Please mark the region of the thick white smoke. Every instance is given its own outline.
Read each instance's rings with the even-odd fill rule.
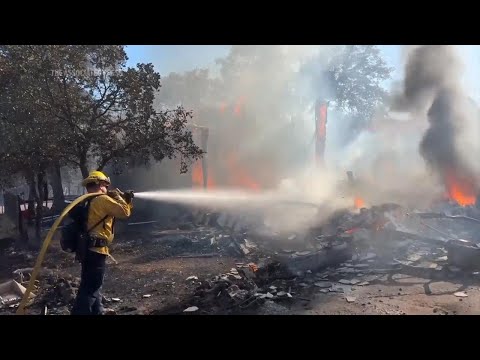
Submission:
[[[403,77],[399,88],[392,88],[394,107],[387,113],[380,111],[374,115],[372,128],[360,133],[349,143],[352,120],[331,108],[328,115],[326,150],[327,169],[315,170],[313,164],[314,143],[313,139],[315,130],[313,104],[320,94],[332,94],[328,81],[311,81],[321,77],[329,58],[340,53],[341,46],[307,46],[285,45],[271,46],[233,47],[235,61],[243,61],[250,65],[235,68],[234,62],[218,71],[217,86],[206,88],[201,82],[187,81],[184,87],[179,86],[172,90],[178,82],[165,78],[158,101],[162,102],[162,92],[195,113],[194,122],[210,128],[209,160],[212,167],[228,153],[215,154],[215,143],[229,144],[234,149],[240,163],[248,167],[249,174],[259,179],[266,175],[270,176],[277,192],[294,199],[328,205],[330,210],[351,206],[353,195],[361,196],[368,205],[391,202],[420,207],[428,204],[442,193],[443,189],[420,153],[419,148],[429,124],[427,114],[435,95],[431,90],[433,80],[457,86],[461,73],[453,64],[455,57],[440,58],[428,55],[420,61],[411,57],[418,46],[406,46],[402,54],[406,69],[396,69]],[[478,136],[480,128],[476,115],[477,107],[467,105],[461,108],[469,113],[455,140],[459,156],[467,163],[469,168],[479,169],[474,156],[480,150]],[[337,184],[346,177],[347,170],[352,170],[359,183],[356,194],[348,194]],[[224,104],[241,105],[245,116],[225,118],[217,115]],[[319,65],[306,70],[302,66],[313,57]],[[211,112],[201,112],[205,108],[212,108]],[[418,69],[413,75],[411,67]]]
[[[304,63],[314,57],[319,64],[320,72],[322,59],[328,59],[337,51],[339,47],[283,45],[285,46],[234,46],[228,57],[219,61],[218,77],[202,80],[193,73],[185,75],[185,83],[181,86],[176,74],[164,78],[163,88],[159,95],[159,102],[170,101],[170,105],[181,103],[185,108],[194,110],[193,123],[209,128],[208,156],[212,179],[216,183],[223,183],[215,177],[228,177],[233,163],[243,168],[250,178],[257,179],[262,188],[276,186],[283,178],[293,176],[313,160],[314,142],[314,118],[313,105],[318,96],[318,91],[329,93],[328,83],[312,81],[314,76],[299,72]],[[235,152],[235,161],[229,160],[231,152]]]

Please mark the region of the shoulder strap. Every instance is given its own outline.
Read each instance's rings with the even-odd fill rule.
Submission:
[[[100,224],[105,221],[108,217],[108,215],[107,215],[104,217],[89,229],[87,229],[87,233],[89,233]],[[86,221],[88,222],[88,213],[91,201],[98,196],[102,195],[104,194],[99,194],[95,196],[94,196],[87,200],[87,205],[86,203],[87,211],[87,217]]]
[[[87,234],[88,233],[96,227],[101,223],[105,221],[108,217],[108,215],[107,215],[99,221],[89,229],[87,230]]]

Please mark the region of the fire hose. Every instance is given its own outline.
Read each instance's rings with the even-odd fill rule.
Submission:
[[[30,279],[26,290],[16,312],[17,315],[25,315],[25,307],[27,304],[30,295],[32,291],[37,277],[47,250],[50,244],[54,234],[60,224],[67,214],[78,204],[82,202],[88,198],[98,195],[97,193],[88,193],[77,198],[65,208],[61,214],[56,220],[50,229],[43,243],[42,247],[38,256]]]

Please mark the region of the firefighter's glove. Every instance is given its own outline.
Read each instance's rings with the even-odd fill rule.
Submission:
[[[134,197],[134,193],[133,190],[128,190],[124,192],[122,196],[127,204],[131,204]]]

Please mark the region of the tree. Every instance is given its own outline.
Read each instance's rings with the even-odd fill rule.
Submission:
[[[43,114],[42,118],[49,117],[54,124],[50,129],[55,135],[55,143],[59,152],[58,157],[61,161],[80,168],[83,176],[88,176],[88,159],[94,159],[99,170],[103,169],[108,163],[118,163],[125,162],[133,156],[148,162],[151,157],[157,160],[181,156],[182,171],[186,171],[188,161],[200,157],[203,153],[193,142],[191,134],[186,128],[187,119],[191,114],[181,107],[171,110],[155,111],[153,107],[154,94],[160,89],[160,75],[154,71],[152,64],[137,64],[137,68],[126,68],[127,57],[123,46],[89,46],[79,45],[57,46],[9,46],[0,46],[0,55],[23,79],[22,98],[33,107],[35,114]]]
[[[181,103],[195,110],[194,122],[212,129],[208,145],[210,173],[210,177],[224,184],[228,182],[233,183],[224,174],[233,172],[225,169],[238,167],[242,171],[256,174],[252,177],[262,184],[270,183],[273,170],[281,167],[283,156],[288,151],[287,147],[274,146],[278,131],[290,122],[290,115],[298,103],[291,95],[290,80],[293,75],[293,71],[281,47],[277,46],[246,46],[234,45],[226,57],[217,60],[218,72],[215,77],[207,69],[198,69],[180,74],[173,73],[164,79],[165,91],[160,92],[157,98],[159,106],[163,104],[171,105]],[[258,168],[253,165],[261,163],[266,165]],[[242,146],[242,144],[254,144],[249,146]],[[239,174],[238,179],[244,177]],[[261,141],[252,140],[261,138]],[[256,158],[255,162],[250,160]]]
[[[286,119],[297,110],[298,100],[293,93],[292,80],[295,76],[295,72],[282,46],[262,45],[233,45],[226,58],[218,59],[217,63],[220,67],[221,84],[219,93],[223,95],[226,101],[236,101],[241,97],[250,111],[254,112],[259,118],[264,119],[262,123],[271,123],[266,120],[276,119],[277,123],[280,119]]]
[[[387,92],[381,83],[390,78],[393,68],[387,66],[378,47],[373,45],[355,45],[328,47],[318,47],[318,54],[309,58],[291,58],[282,46],[248,45],[233,45],[227,57],[216,60],[219,67],[219,77],[214,79],[207,69],[196,69],[182,74],[172,73],[163,80],[167,90],[161,92],[158,97],[159,103],[171,105],[181,103],[197,109],[206,103],[210,104],[226,102],[234,102],[241,97],[247,98],[245,102],[259,116],[269,116],[273,118],[287,117],[293,113],[302,112],[313,105],[318,98],[330,100],[331,105],[347,115],[356,119],[359,124],[365,125],[372,117],[377,108],[383,105]],[[300,62],[298,72],[293,65],[295,61]]]
[[[197,109],[206,103],[210,104],[220,100],[215,98],[218,91],[219,80],[211,77],[209,69],[195,69],[181,74],[177,73],[171,73],[167,76],[163,78],[161,91],[157,93],[155,104],[159,110],[164,106],[170,107],[180,105],[193,109]]]
[[[2,142],[0,146],[0,164],[3,174],[21,174],[26,178],[37,203],[37,220],[38,238],[47,170],[52,176],[60,177],[60,166],[75,166],[81,170],[82,176],[86,177],[92,161],[100,171],[108,164],[114,164],[119,172],[131,157],[147,163],[151,158],[159,160],[181,156],[181,171],[185,172],[189,161],[200,157],[203,153],[193,142],[191,133],[186,128],[187,119],[192,115],[181,107],[171,110],[155,111],[153,107],[154,94],[160,89],[160,75],[154,71],[152,64],[137,64],[136,68],[126,68],[126,55],[123,46],[84,46],[78,45],[56,46],[26,46],[0,45],[0,128],[2,132]],[[61,191],[61,178],[54,182],[54,190]]]
[[[393,68],[388,67],[381,55],[380,49],[374,45],[349,45],[336,48],[338,49],[328,56],[320,52],[318,56],[314,57],[303,65],[301,71],[304,75],[313,76],[313,89],[318,96],[331,101],[331,105],[357,120],[356,123],[358,128],[366,125],[372,118],[377,108],[382,106],[388,93],[381,83],[390,78]]]
[[[0,121],[2,130],[3,140],[0,149],[0,166],[4,174],[8,175],[7,180],[15,180],[13,176],[17,174],[21,174],[25,178],[30,189],[30,195],[36,203],[36,236],[38,241],[40,238],[40,229],[41,219],[43,215],[43,205],[46,198],[44,190],[46,186],[46,170],[53,161],[55,155],[54,140],[49,130],[48,120],[33,117],[30,113],[12,107],[12,110],[8,112],[7,116],[5,111]],[[4,186],[10,186],[14,185],[14,181],[8,181]]]

